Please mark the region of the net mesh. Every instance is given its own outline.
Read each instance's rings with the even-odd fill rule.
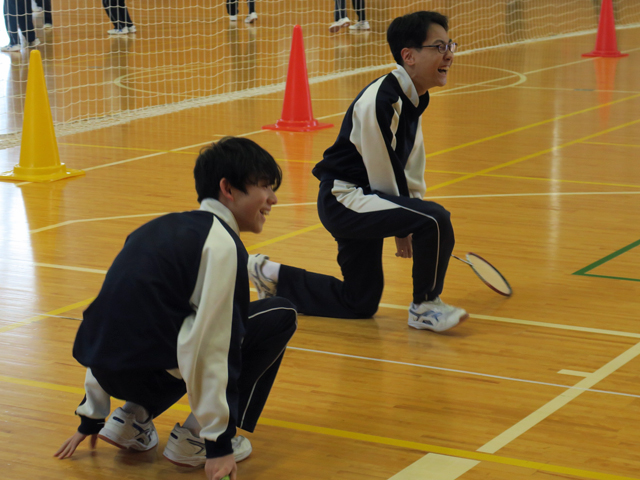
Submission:
[[[355,31],[345,28],[333,34],[328,28],[334,19],[333,2],[312,0],[260,0],[255,3],[258,19],[253,23],[245,23],[249,4],[239,1],[237,22],[230,22],[225,3],[202,0],[156,1],[127,0],[128,8],[137,30],[135,34],[108,35],[106,30],[113,28],[100,2],[83,2],[76,0],[53,1],[53,28],[44,28],[44,14],[33,14],[34,27],[39,40],[54,122],[58,136],[184,109],[282,90],[286,81],[292,29],[297,23],[303,27],[308,74],[311,84],[393,64],[386,42],[386,27],[393,18],[408,12],[427,9],[440,11],[450,17],[451,35],[461,46],[462,53],[554,36],[596,31],[601,0],[468,0],[464,1],[442,0],[367,0],[365,13],[371,30]],[[5,72],[0,97],[0,147],[15,145],[19,140],[27,81],[28,49],[0,55],[0,67]],[[616,25],[620,28],[640,25],[640,3],[636,0],[613,0]],[[348,0],[346,14],[354,23],[359,19]]]

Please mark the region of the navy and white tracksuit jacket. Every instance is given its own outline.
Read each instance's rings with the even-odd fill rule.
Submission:
[[[108,271],[100,293],[86,311],[75,340],[73,356],[88,369],[85,384],[86,396],[76,413],[85,419],[96,420],[107,418],[110,411],[109,395],[100,385],[98,371],[117,374],[110,376],[118,380],[117,372],[146,372],[167,371],[170,379],[183,379],[191,409],[202,427],[201,436],[205,441],[208,458],[232,453],[231,440],[238,426],[252,431],[266,400],[288,340],[295,330],[295,312],[290,303],[282,299],[250,303],[247,264],[248,255],[238,235],[238,226],[232,212],[215,199],[204,199],[199,210],[165,215],[143,225],[130,235]],[[268,332],[252,333],[254,323],[261,329],[274,327]],[[167,404],[165,409],[185,393],[179,390],[177,397]],[[272,316],[272,325],[262,317]],[[242,426],[243,418],[248,419],[248,426]],[[253,355],[253,345],[260,353]],[[261,317],[259,325],[253,317]]]

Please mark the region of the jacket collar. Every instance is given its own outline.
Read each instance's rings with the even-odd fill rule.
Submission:
[[[206,211],[212,213],[224,221],[227,225],[233,229],[235,233],[239,235],[239,228],[236,220],[232,212],[225,206],[220,202],[212,198],[206,198],[202,200],[199,211],[200,210]]]
[[[409,99],[415,107],[418,107],[420,102],[420,98],[415,87],[411,78],[407,72],[402,66],[398,64],[396,69],[391,72],[396,78],[401,88],[405,94]]]

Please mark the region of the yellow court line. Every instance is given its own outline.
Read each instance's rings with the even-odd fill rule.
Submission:
[[[262,247],[276,243],[283,240],[312,231],[321,227],[323,225],[320,223],[314,225],[277,237],[266,241],[255,244],[246,248],[247,251],[252,251]]]
[[[94,297],[54,310],[42,315],[38,315],[24,320],[20,322],[2,327],[0,327],[0,334],[29,324],[34,323],[51,316],[58,315],[77,308],[87,305],[93,301]]]
[[[640,97],[640,94],[630,96],[610,102],[560,116],[538,122],[511,130],[476,140],[452,147],[435,152],[426,155],[426,159],[432,157],[464,148],[499,138],[553,122],[571,117],[577,115],[595,110]]]
[[[121,150],[140,151],[158,153],[173,153],[193,155],[198,155],[198,152],[185,152],[174,150],[155,149],[151,149],[132,147],[111,146],[101,145],[86,144],[68,143],[58,143],[58,145],[70,146],[85,147],[101,149],[112,149]]]
[[[450,456],[506,465],[590,479],[603,480],[639,480],[635,478],[596,472],[507,457],[499,456],[492,454],[427,444],[341,430],[286,421],[270,419],[262,417],[258,423],[262,425],[275,427],[371,443]],[[44,382],[28,380],[5,376],[0,376],[0,381],[13,384],[82,395],[84,395],[84,389],[76,387],[71,387]],[[190,406],[182,404],[175,404],[169,409],[184,412],[191,412]]]
[[[612,146],[629,147],[636,148],[640,148],[640,145],[634,144],[620,144],[616,143],[598,142],[583,142],[587,144],[597,145]]]
[[[571,146],[576,144],[585,142],[586,140],[600,136],[635,124],[640,123],[640,119],[633,121],[592,134],[560,145],[531,154],[491,167],[487,168],[475,173],[466,175],[437,185],[430,188],[431,191],[437,188],[441,188],[447,186],[497,170],[503,168],[517,164],[527,160]]]
[[[598,186],[626,187],[635,188],[640,188],[640,185],[632,184],[624,184],[610,183],[596,182],[572,180],[537,177],[496,174],[475,174],[478,176],[522,180],[529,180],[550,182],[569,183],[582,184]],[[425,170],[426,173],[436,173],[456,175],[473,175],[467,172],[459,172],[436,170]],[[592,143],[590,142],[582,142],[585,143]]]
[[[403,448],[464,458],[519,467],[592,479],[605,480],[637,480],[635,478],[595,472],[524,460],[465,450],[400,440],[384,437],[308,425],[285,421],[260,418],[259,424],[336,437]]]

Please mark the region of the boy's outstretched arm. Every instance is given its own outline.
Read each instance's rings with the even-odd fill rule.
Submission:
[[[60,459],[71,457],[80,443],[81,443],[90,435],[90,446],[93,450],[96,445],[99,431],[104,426],[105,418],[110,414],[110,397],[101,387],[93,375],[88,367],[85,378],[85,396],[75,413],[81,418],[81,423],[76,433],[66,440],[54,455]]]
[[[56,453],[55,452],[54,457],[58,457],[60,459],[68,458],[72,456],[76,449],[78,445],[84,441],[89,435],[86,435],[79,432],[75,432],[73,436],[66,440]],[[90,445],[91,449],[95,449],[98,437],[98,434],[92,434],[90,440]]]

